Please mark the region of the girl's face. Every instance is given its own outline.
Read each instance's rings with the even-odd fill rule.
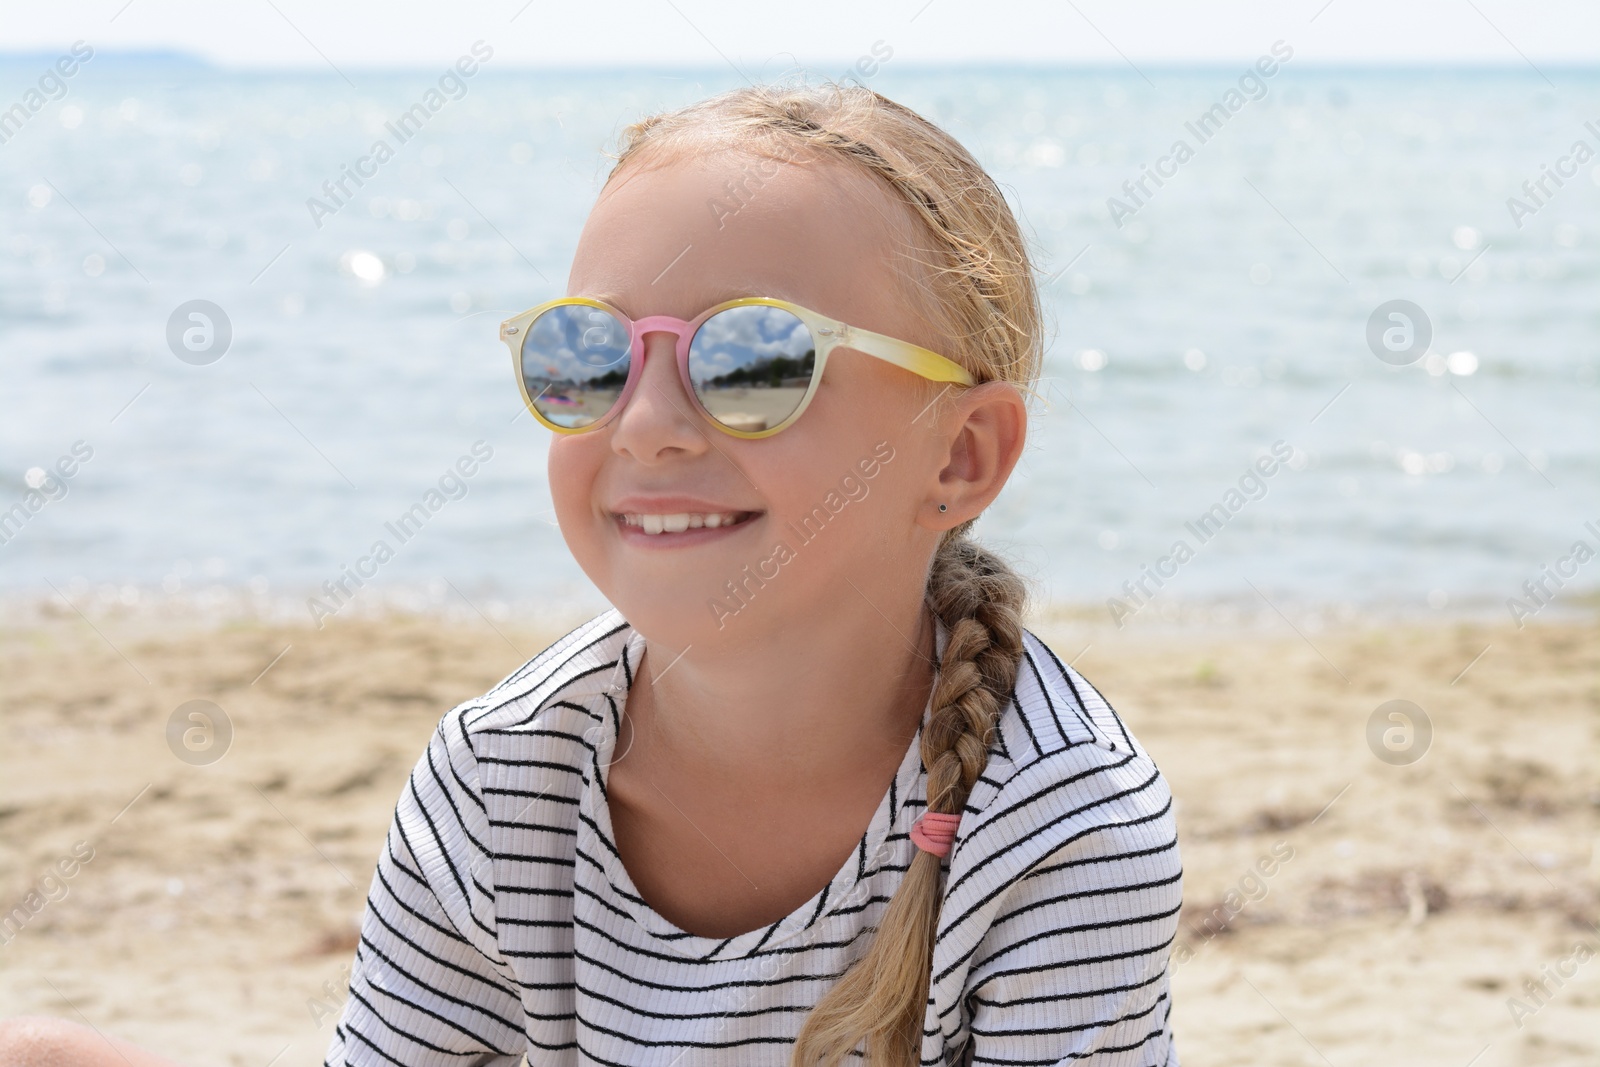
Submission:
[[[672,334],[647,334],[642,376],[625,409],[599,431],[554,438],[549,455],[550,481],[561,532],[585,573],[634,626],[669,648],[734,646],[767,639],[789,627],[825,624],[830,614],[869,612],[893,590],[919,589],[942,523],[937,515],[938,472],[949,447],[931,430],[939,409],[924,410],[940,388],[884,362],[842,348],[831,357],[814,400],[798,421],[773,437],[745,441],[723,433],[706,421],[678,378]],[[944,351],[946,347],[907,298],[904,277],[917,232],[909,211],[866,175],[832,161],[781,162],[731,149],[631,167],[605,190],[585,224],[569,278],[568,294],[601,298],[633,318],[667,314],[687,321],[718,302],[745,295],[782,298],[858,327]],[[719,526],[651,534],[624,516],[720,516]]]

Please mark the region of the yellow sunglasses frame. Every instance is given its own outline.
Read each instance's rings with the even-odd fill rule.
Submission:
[[[715,305],[690,321],[657,315],[635,321],[605,302],[587,297],[560,297],[524,311],[500,323],[500,336],[510,351],[518,387],[528,411],[543,425],[557,433],[574,434],[589,432],[607,424],[627,405],[643,369],[643,337],[650,332],[674,333],[678,368],[684,388],[704,416],[727,435],[743,439],[758,439],[772,436],[794,423],[808,408],[822,380],[828,358],[837,348],[846,348],[897,366],[928,380],[966,386],[976,385],[976,379],[964,368],[948,358],[923,347],[834,320],[789,301],[765,297],[738,298]],[[794,412],[775,426],[759,431],[737,430],[721,422],[706,409],[695,390],[688,369],[689,346],[701,325],[719,312],[746,306],[774,307],[793,314],[807,327],[816,346],[814,369],[807,390]],[[607,312],[629,327],[630,365],[627,381],[612,408],[597,421],[578,428],[558,426],[541,415],[528,393],[521,365],[521,346],[528,328],[541,314],[560,306],[585,306]]]

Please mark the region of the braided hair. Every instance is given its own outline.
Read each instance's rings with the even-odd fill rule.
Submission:
[[[644,119],[625,128],[610,179],[637,162],[724,147],[747,149],[787,161],[799,157],[844,160],[879,179],[910,210],[929,246],[923,250],[929,318],[946,342],[945,352],[981,381],[1002,380],[1028,390],[1037,377],[1042,349],[1038,290],[1023,234],[1003,194],[978,162],[955,139],[913,111],[862,86],[745,86],[680,109]],[[986,765],[998,717],[1011,697],[1022,653],[1025,584],[1005,562],[967,537],[971,521],[945,533],[929,565],[925,599],[948,633],[921,742],[929,812],[959,815]],[[873,1065],[911,1067],[919,1063],[934,944],[943,894],[942,858],[918,849],[863,955],[812,1009],[792,1051],[791,1067],[833,1067],[864,1043]]]

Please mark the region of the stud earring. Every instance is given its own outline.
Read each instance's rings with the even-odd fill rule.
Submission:
[[[938,506],[938,510],[942,513],[947,512],[947,505],[941,502]]]

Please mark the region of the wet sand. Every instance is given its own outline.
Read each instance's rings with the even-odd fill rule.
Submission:
[[[1175,1029],[1185,1064],[1591,1065],[1600,1060],[1600,760],[1600,626],[1580,624],[1504,627],[1440,624],[1320,632],[1307,641],[1286,629],[1120,633],[1057,620],[1034,627],[1104,691],[1157,758],[1178,797],[1187,897],[1175,969]],[[441,713],[494,683],[559,633],[417,618],[331,621],[325,630],[241,623],[202,631],[108,617],[89,625],[73,616],[0,633],[0,702],[6,728],[0,782],[0,907],[24,909],[0,937],[0,1014],[47,1013],[87,1022],[189,1064],[290,1067],[319,1063],[335,1019],[365,890],[397,793]],[[211,764],[185,764],[167,746],[167,723],[176,707],[200,698],[224,707],[235,732],[225,757]],[[1365,738],[1373,709],[1396,697],[1422,706],[1434,727],[1427,755],[1408,766],[1380,761]]]

